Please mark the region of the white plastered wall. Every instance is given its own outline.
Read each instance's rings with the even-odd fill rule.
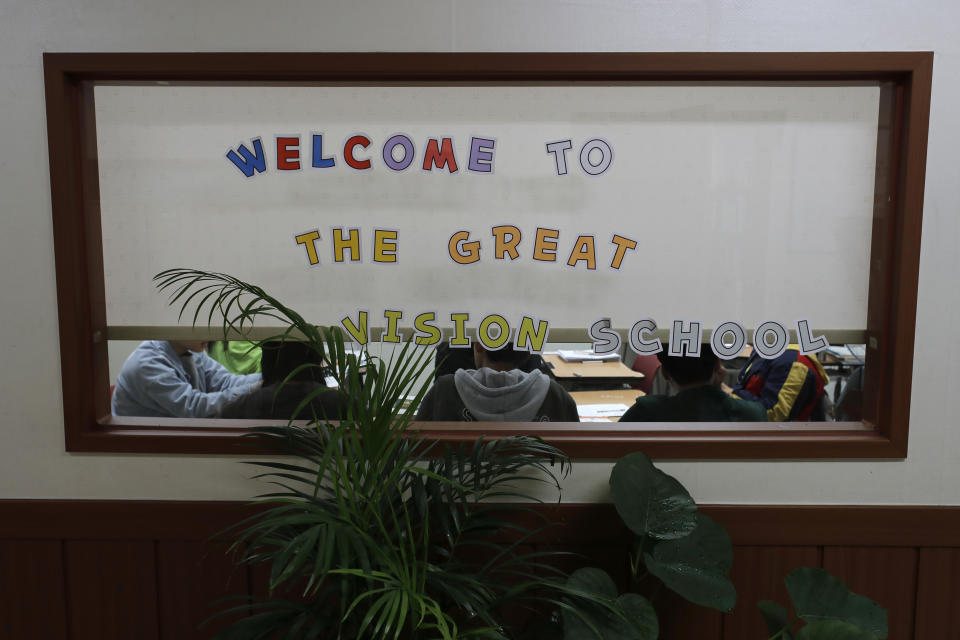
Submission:
[[[904,3],[891,0],[792,2],[761,0],[720,1],[570,0],[443,0],[412,2],[388,0],[257,2],[250,0],[168,0],[1,0],[0,5],[0,128],[3,144],[0,166],[0,317],[3,363],[0,369],[0,498],[246,499],[261,487],[246,479],[250,471],[227,457],[72,454],[64,453],[53,248],[41,58],[43,51],[437,51],[721,51],[934,50],[935,57],[920,277],[909,458],[905,461],[753,462],[671,462],[662,466],[680,478],[701,503],[960,504],[960,469],[953,460],[960,444],[954,397],[960,384],[960,348],[951,320],[960,315],[959,261],[956,248],[960,241],[960,191],[955,154],[960,145],[960,6],[954,1]],[[564,484],[564,501],[606,501],[609,462],[579,462]]]

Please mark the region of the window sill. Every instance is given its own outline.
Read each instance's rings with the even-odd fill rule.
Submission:
[[[616,459],[633,451],[642,451],[657,459],[896,459],[906,457],[905,447],[878,433],[869,423],[847,422],[819,423],[699,423],[692,431],[690,423],[488,423],[432,422],[420,424],[429,439],[455,445],[472,443],[482,436],[493,438],[518,433],[537,436],[563,450],[573,459]],[[247,420],[221,420],[111,417],[98,422],[93,428],[67,441],[67,450],[73,452],[168,453],[246,455],[261,453],[242,437],[247,428],[269,424],[285,424],[281,421]]]

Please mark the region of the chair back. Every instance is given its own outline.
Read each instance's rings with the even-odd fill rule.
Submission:
[[[635,389],[639,389],[646,394],[650,394],[655,375],[661,366],[661,364],[656,354],[651,355],[637,355],[631,367],[633,371],[636,371],[645,374],[643,379],[630,385]]]

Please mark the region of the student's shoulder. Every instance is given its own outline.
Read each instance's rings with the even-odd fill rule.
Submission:
[[[144,341],[136,348],[124,364],[121,373],[128,375],[136,375],[148,372],[164,371],[173,368],[173,362],[176,355],[171,349],[167,348],[167,343],[160,341]]]
[[[725,401],[730,409],[731,414],[741,421],[767,421],[767,415],[766,408],[759,402],[741,398],[737,396],[726,395]]]
[[[264,405],[270,406],[273,396],[274,389],[270,387],[259,389],[239,397],[229,402],[221,409],[220,417],[225,418],[243,419],[260,418],[264,418],[262,409]]]
[[[160,340],[151,340],[141,342],[136,349],[136,352],[147,354],[154,354],[175,355],[174,347],[171,347],[169,342]]]
[[[561,385],[554,379],[550,378],[547,398],[551,398],[562,404],[574,407],[576,406],[576,402],[572,395]]]
[[[644,421],[652,419],[659,419],[656,417],[663,413],[665,409],[670,403],[670,397],[659,395],[644,395],[636,399],[634,403],[624,414],[619,421],[623,422]]]
[[[537,420],[545,420],[567,422],[575,422],[580,420],[576,402],[569,392],[553,379],[549,379],[549,387],[543,402],[537,413]],[[541,372],[534,372],[540,375],[546,375]]]
[[[445,393],[455,389],[455,374],[451,373],[449,374],[445,374],[438,377],[431,386],[431,389],[436,393]]]
[[[451,392],[455,392],[454,379],[454,374],[445,374],[436,378],[424,394],[417,415],[417,420],[426,420],[437,419],[435,414],[438,410],[438,406],[449,396]]]

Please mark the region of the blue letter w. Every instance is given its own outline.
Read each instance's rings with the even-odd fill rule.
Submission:
[[[255,153],[251,153],[245,145],[241,144],[239,148],[239,155],[232,149],[227,152],[226,157],[243,172],[246,177],[252,177],[255,170],[260,173],[265,172],[265,158],[263,151],[261,139],[257,138],[252,141]]]

